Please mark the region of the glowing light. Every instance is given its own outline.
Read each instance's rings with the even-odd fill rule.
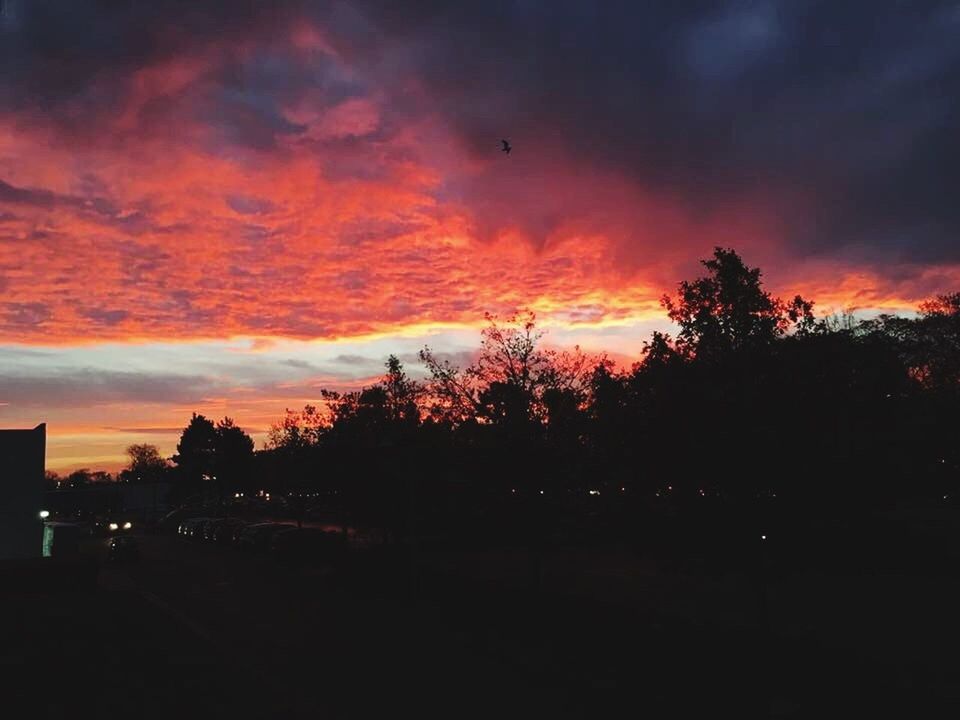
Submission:
[[[128,530],[132,528],[132,523],[128,521],[123,524],[123,529]]]
[[[761,535],[761,540],[766,540],[767,538],[768,537],[764,534]]]
[[[589,495],[594,496],[598,496],[600,495],[600,491],[595,489],[592,489],[588,491]]]
[[[544,495],[544,490],[540,490],[539,493],[540,495]]]
[[[41,510],[39,513],[39,517],[42,519],[46,519],[50,516],[50,512],[46,510]]]
[[[109,523],[108,527],[110,531],[115,531],[119,529],[119,525],[116,523],[113,522]]]

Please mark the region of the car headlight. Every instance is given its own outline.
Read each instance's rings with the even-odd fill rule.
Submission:
[[[128,521],[123,524],[123,529],[128,530],[132,528],[132,523]]]
[[[109,523],[108,527],[110,531],[114,531],[118,530],[119,526],[117,523],[113,522]]]

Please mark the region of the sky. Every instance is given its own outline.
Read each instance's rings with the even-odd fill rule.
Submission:
[[[653,329],[670,329],[657,298],[696,273],[715,245],[735,248],[777,295],[813,299],[818,312],[906,312],[931,295],[960,289],[960,41],[960,2],[637,2],[364,0],[354,2],[219,0],[92,1],[0,0],[0,427],[48,426],[47,468],[120,468],[127,444],[151,441],[169,456],[191,412],[232,417],[259,441],[284,411],[318,399],[320,388],[355,388],[377,376],[392,351],[417,375],[416,351],[424,345],[464,360],[477,345],[484,314],[533,309],[557,346],[579,344],[630,361]],[[514,146],[509,157],[499,151],[502,137]]]

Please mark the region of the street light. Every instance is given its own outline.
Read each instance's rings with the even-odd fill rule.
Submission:
[[[50,512],[47,510],[40,510],[39,515],[40,519],[46,519],[50,516]]]

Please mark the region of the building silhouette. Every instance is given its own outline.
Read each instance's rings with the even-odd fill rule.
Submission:
[[[41,557],[43,528],[40,512],[43,508],[43,488],[45,472],[45,454],[46,424],[41,424],[30,430],[0,430],[0,559]]]

